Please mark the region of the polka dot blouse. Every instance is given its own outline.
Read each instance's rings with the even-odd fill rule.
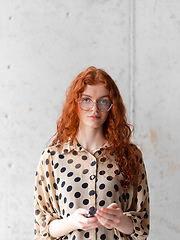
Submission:
[[[128,189],[124,190],[121,185],[121,180],[124,179],[115,162],[114,155],[110,159],[103,155],[103,148],[109,146],[106,143],[102,148],[97,150],[92,154],[85,150],[75,139],[73,142],[64,144],[63,148],[59,148],[55,146],[47,148],[43,152],[36,172],[35,189],[35,222],[34,239],[56,239],[83,240],[87,239],[96,240],[111,240],[115,239],[142,240],[146,239],[149,233],[149,195],[148,186],[145,168],[140,150],[136,148],[137,156],[140,160],[142,182],[138,185],[132,186]],[[57,219],[62,219],[70,216],[77,208],[83,208],[92,210],[96,209],[100,209],[109,205],[114,202],[117,203],[119,207],[123,210],[124,214],[132,219],[134,226],[133,234],[129,235],[123,234],[116,229],[107,229],[102,226],[93,230],[85,231],[79,229],[59,238],[52,238],[49,233],[49,225],[52,220]]]

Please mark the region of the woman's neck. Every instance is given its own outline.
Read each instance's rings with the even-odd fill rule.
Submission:
[[[103,130],[101,129],[94,129],[82,128],[84,129],[79,129],[78,133],[77,133],[76,137],[80,145],[90,152],[93,153],[93,151],[97,149],[102,147],[106,140],[103,134]]]

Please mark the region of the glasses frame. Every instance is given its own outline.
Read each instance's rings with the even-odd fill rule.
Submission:
[[[79,103],[80,108],[84,111],[88,111],[92,110],[95,104],[96,104],[97,107],[100,112],[109,112],[113,105],[113,104],[110,100],[106,100],[109,101],[111,104],[107,111],[103,111],[99,109],[98,105],[98,101],[95,101],[95,102],[91,99],[90,99],[92,102],[92,107],[90,109],[86,110],[81,107],[80,103],[82,99],[82,98],[79,100],[76,101]]]

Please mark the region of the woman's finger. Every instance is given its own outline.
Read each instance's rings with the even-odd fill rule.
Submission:
[[[115,209],[120,207],[116,204],[118,203],[112,203],[106,208],[112,208]]]

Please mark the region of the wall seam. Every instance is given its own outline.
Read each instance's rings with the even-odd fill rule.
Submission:
[[[134,67],[135,49],[135,14],[135,0],[130,0],[130,24],[129,29],[130,33],[129,36],[129,47],[130,57],[129,55],[130,61],[130,70],[129,68],[130,74],[129,72],[130,80],[130,121],[134,126],[134,84],[135,80]]]

